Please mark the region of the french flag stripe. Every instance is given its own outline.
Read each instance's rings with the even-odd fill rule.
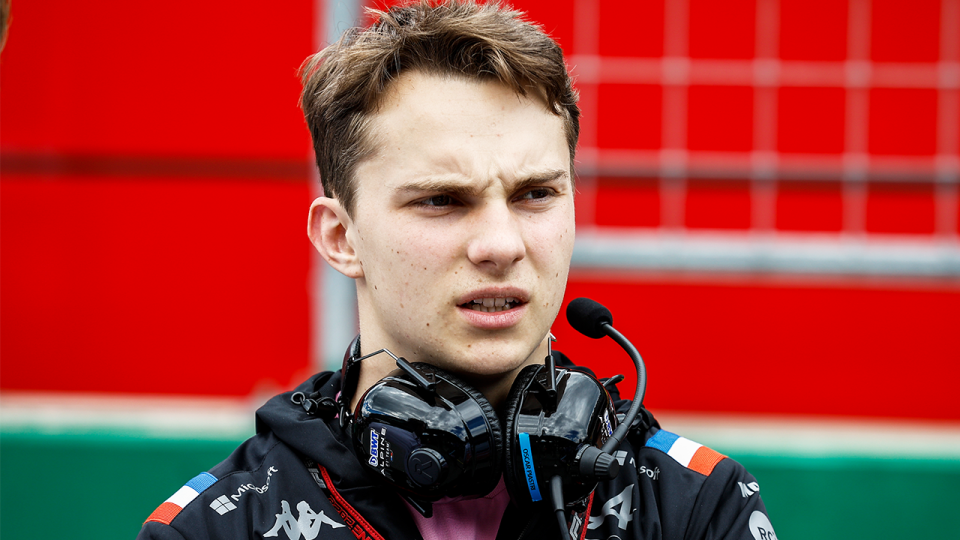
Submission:
[[[702,445],[692,441],[683,437],[678,437],[667,453],[679,463],[685,467],[688,467],[693,456]]]
[[[187,482],[186,486],[192,488],[199,494],[214,484],[217,480],[217,478],[208,472],[203,472]]]
[[[182,509],[182,508],[173,504],[168,502],[164,502],[149,516],[145,522],[151,522],[151,521],[169,525],[173,518],[177,516]]]
[[[166,501],[182,508],[183,508],[198,496],[198,492],[192,488],[186,485],[182,487],[170,497]]]
[[[692,470],[694,470],[708,476],[710,475],[717,464],[726,457],[722,454],[702,445],[696,452],[692,458],[688,466]]]
[[[669,453],[669,451],[674,442],[679,438],[679,436],[665,430],[660,430],[646,442],[646,446],[658,449],[665,453]]]
[[[208,473],[204,472],[189,481],[163,503],[147,518],[146,522],[153,521],[169,525],[172,520],[192,501],[202,492],[208,488],[216,482],[217,478]]]
[[[648,440],[645,446],[658,449],[666,453],[676,461],[685,467],[705,475],[711,474],[715,466],[726,456],[698,443],[664,430],[660,430]]]

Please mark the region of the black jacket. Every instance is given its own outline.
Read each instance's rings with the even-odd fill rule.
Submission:
[[[257,434],[237,448],[225,461],[192,479],[149,517],[137,538],[141,540],[169,540],[269,538],[284,540],[421,539],[419,532],[403,500],[363,468],[355,456],[338,420],[310,414],[291,401],[292,391],[272,398],[256,414]],[[585,536],[590,539],[676,539],[775,540],[755,479],[740,464],[661,429],[646,410],[616,455],[623,465],[615,480],[599,484],[591,504]],[[555,518],[545,507],[542,512],[521,512],[510,504],[503,518],[497,539],[559,539]],[[340,388],[340,372],[323,372],[306,381],[297,391],[333,397]],[[625,412],[630,402],[620,400],[616,409]],[[580,527],[577,536],[585,537]]]

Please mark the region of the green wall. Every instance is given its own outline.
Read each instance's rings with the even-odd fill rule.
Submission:
[[[147,514],[192,477],[223,459],[237,445],[238,440],[168,440],[117,434],[86,434],[52,435],[0,432],[0,537],[4,540],[70,538],[74,540],[133,540]],[[960,460],[921,460],[848,457],[810,458],[733,454],[756,476],[779,538],[820,540],[932,538],[960,538]]]
[[[0,540],[26,539],[35,540],[70,538],[74,540],[133,540],[147,516],[161,503],[195,475],[210,468],[228,455],[239,441],[196,441],[141,439],[121,436],[75,435],[56,436],[0,433]]]
[[[851,457],[809,458],[744,455],[732,455],[757,477],[767,509],[778,536],[782,539],[837,540],[854,538],[899,540],[917,538],[960,538],[960,460],[929,460]]]

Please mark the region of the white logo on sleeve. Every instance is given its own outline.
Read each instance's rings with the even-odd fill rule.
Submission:
[[[273,473],[280,471],[274,466],[270,466],[266,473],[265,483],[259,487],[249,483],[239,486],[235,494],[230,497],[234,502],[238,501],[246,492],[255,492],[259,494],[263,494],[269,489]]]
[[[746,484],[738,481],[741,492],[743,498],[746,498],[758,492],[759,492],[760,488],[757,482],[751,482]]]
[[[221,515],[223,515],[230,511],[236,509],[236,506],[228,499],[226,495],[222,495],[213,501],[209,506],[216,511]]]
[[[749,528],[755,540],[777,540],[777,537],[774,531],[771,523],[766,515],[762,512],[754,510],[749,519]]]
[[[298,517],[294,520],[288,501],[281,500],[282,513],[276,514],[277,520],[272,529],[265,533],[263,537],[278,537],[278,532],[282,529],[290,540],[298,540],[302,536],[307,540],[314,540],[318,535],[323,524],[327,524],[334,528],[340,528],[346,526],[326,516],[322,510],[318,513],[314,512],[305,500],[297,504]]]
[[[612,515],[617,518],[617,524],[620,529],[626,530],[629,522],[633,520],[632,509],[632,495],[634,484],[630,484],[618,495],[609,500],[603,505],[599,515],[590,517],[588,524],[588,529],[595,529],[599,527],[607,516]],[[619,507],[619,509],[614,508]]]
[[[617,451],[614,455],[621,467],[624,467],[625,465],[628,454],[626,451]],[[632,466],[636,463],[633,456],[629,456],[629,464]]]

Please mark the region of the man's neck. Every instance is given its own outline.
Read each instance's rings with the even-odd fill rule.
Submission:
[[[494,409],[498,410],[509,394],[511,388],[516,377],[523,368],[535,362],[531,361],[508,373],[486,376],[474,376],[470,374],[454,373],[458,378],[478,391],[490,402]],[[355,411],[361,396],[372,386],[396,369],[396,362],[388,355],[382,354],[365,359],[361,364],[357,387],[351,399],[350,410]]]

